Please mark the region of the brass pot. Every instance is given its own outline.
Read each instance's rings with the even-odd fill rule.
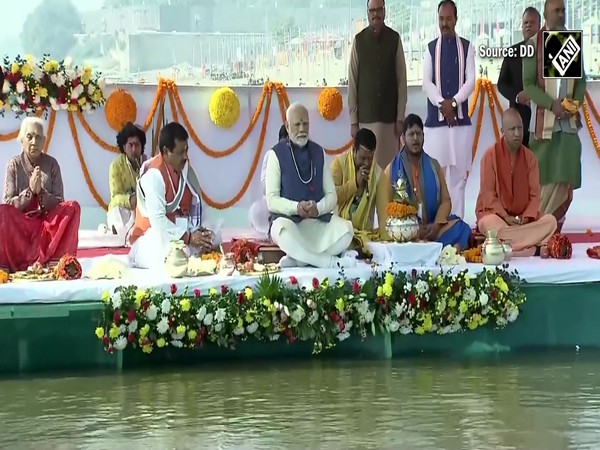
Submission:
[[[419,223],[416,216],[412,216],[408,217],[402,218],[389,217],[386,222],[386,230],[388,235],[393,241],[402,243],[416,240],[419,232]]]
[[[165,260],[165,268],[168,275],[172,278],[179,278],[184,277],[187,273],[188,258],[185,250],[185,245],[183,241],[179,240],[180,241],[172,241],[170,251]]]
[[[488,230],[486,233],[486,238],[482,246],[482,252],[481,250],[483,264],[496,266],[501,264],[505,261],[506,253],[505,249],[502,243],[497,239],[497,235],[496,231],[492,230]]]

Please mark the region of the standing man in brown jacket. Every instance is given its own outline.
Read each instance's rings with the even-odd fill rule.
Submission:
[[[397,154],[407,102],[407,81],[405,57],[400,35],[395,31],[385,25],[385,0],[369,0],[367,4],[369,25],[355,36],[350,57],[348,81],[348,103],[351,121],[351,134],[353,139],[360,128],[367,128],[373,131],[377,139],[375,159],[379,166],[385,169]]]

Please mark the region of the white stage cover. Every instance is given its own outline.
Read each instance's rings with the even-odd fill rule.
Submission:
[[[229,201],[240,192],[249,173],[256,153],[262,122],[262,116],[246,141],[237,151],[225,157],[217,158],[205,154],[190,140],[190,158],[198,173],[203,190],[212,200],[223,203]],[[208,106],[213,87],[181,87],[180,92],[183,104],[197,135],[209,149],[222,152],[238,141],[248,126],[263,87],[234,87],[241,104],[241,115],[237,123],[229,130],[220,129],[209,120]],[[81,229],[95,230],[106,217],[92,196],[86,183],[67,120],[67,113],[60,111],[57,116],[49,151],[61,164],[66,198],[78,201],[83,208]],[[600,231],[600,215],[595,207],[600,186],[600,159],[595,152],[589,133],[585,127],[580,132],[583,147],[582,188],[576,192],[564,229],[568,232],[582,232],[589,228]],[[311,137],[326,148],[333,149],[346,144],[350,138],[349,116],[346,109],[334,122],[327,122],[318,114],[317,101],[321,88],[289,88],[288,92],[291,102],[302,102],[309,110],[311,121]],[[77,119],[76,128],[81,145],[83,158],[93,185],[105,202],[109,201],[108,171],[110,163],[117,155],[98,146],[88,135]],[[466,219],[471,225],[474,221],[474,208],[479,185],[479,164],[483,151],[495,141],[489,109],[486,102],[481,134],[473,168],[466,189]],[[206,209],[210,217],[223,217],[225,227],[248,228],[247,209],[258,194],[259,164],[258,169],[252,174],[249,188],[237,204],[225,210]],[[131,92],[137,103],[138,123],[143,123],[152,104],[156,85],[135,85],[109,86],[108,93],[114,88],[121,87]],[[116,145],[115,132],[108,127],[103,109],[86,116],[91,129],[108,144]],[[264,148],[258,150],[264,154],[276,141],[281,122],[278,102],[273,99],[271,107]],[[407,113],[416,113],[425,118],[426,99],[420,87],[410,86],[409,91]],[[17,141],[0,142],[0,186],[4,181],[4,168],[8,159],[20,151]],[[0,135],[12,132],[19,128],[19,120],[8,114],[0,122]],[[588,82],[588,92],[600,108],[600,82]],[[172,120],[172,115],[166,101],[165,119]],[[592,118],[596,133],[600,133],[600,125]],[[343,86],[341,90],[345,101],[346,93]],[[464,143],[470,150],[472,142]],[[427,150],[427,136],[424,144]]]
[[[12,283],[0,285],[0,305],[15,304],[50,303],[59,303],[89,301],[98,301],[104,292],[113,290],[122,285],[135,285],[143,289],[149,288],[167,290],[175,283],[181,291],[186,286],[192,291],[197,288],[204,292],[213,287],[218,288],[224,284],[235,290],[239,290],[256,283],[257,277],[242,276],[230,277],[214,276],[179,279],[171,279],[146,270],[131,269],[125,278],[117,280],[86,280],[42,282]],[[586,255],[586,249],[593,244],[574,244],[572,259],[567,261],[535,258],[514,258],[510,263],[510,270],[518,270],[520,276],[528,283],[562,284],[600,282],[600,260],[593,260]],[[293,268],[280,271],[279,276],[286,281],[293,274],[302,286],[310,286],[313,278],[334,280],[340,277],[338,269]],[[368,279],[374,269],[362,262],[355,268],[344,270],[347,279]],[[472,273],[477,273],[486,267],[480,264],[467,264],[453,267],[454,273],[467,268]],[[84,276],[90,269],[94,259],[84,258],[81,261]],[[439,266],[415,268],[420,271],[439,271]],[[126,256],[109,256],[123,262],[128,261]],[[412,271],[413,267],[402,267],[394,270]]]

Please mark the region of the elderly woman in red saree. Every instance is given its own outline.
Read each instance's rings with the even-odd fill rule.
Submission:
[[[59,164],[53,157],[42,152],[45,139],[44,122],[38,118],[30,117],[22,121],[18,138],[22,146],[22,152],[8,161],[6,172],[3,203],[0,207],[0,228],[5,238],[0,240],[0,268],[13,272],[23,270],[37,262],[43,265],[56,263],[64,255],[76,255],[78,243],[78,232],[80,220],[80,206],[75,202],[64,202],[63,185]]]
[[[503,137],[494,145],[486,150],[481,162],[480,189],[476,206],[477,225],[480,232],[485,234],[489,230],[496,231],[499,239],[510,242],[515,256],[546,256],[546,244],[557,228],[557,222],[553,214],[540,214],[540,189],[538,163],[532,151],[522,145],[523,126],[521,117],[515,109],[509,109],[503,114],[502,129]]]

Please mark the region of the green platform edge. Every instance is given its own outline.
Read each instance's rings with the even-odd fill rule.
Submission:
[[[164,366],[191,365],[219,361],[298,359],[312,358],[312,344],[307,342],[297,342],[290,346],[284,340],[268,343],[248,340],[240,344],[235,351],[210,345],[198,350],[171,349],[155,352],[150,355],[143,354],[138,350],[130,349],[110,355],[104,351],[94,332],[100,314],[101,304],[97,301],[75,303],[0,305],[0,375],[21,375],[60,371],[73,372],[116,371]],[[362,340],[357,336],[353,336],[333,349],[322,353],[320,358],[357,359],[387,359],[425,354],[432,355],[471,355],[571,347],[600,347],[600,329],[598,322],[600,315],[600,283],[577,284],[527,284],[522,286],[528,298],[517,321],[500,331],[489,327],[447,335],[430,334],[421,336],[383,333]]]

